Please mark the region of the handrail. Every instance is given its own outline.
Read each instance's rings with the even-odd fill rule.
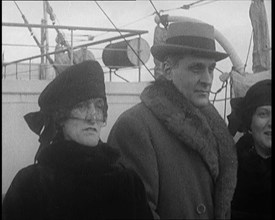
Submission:
[[[55,54],[61,53],[62,52],[66,52],[67,50],[68,49],[64,49],[60,50],[44,54],[21,59],[20,60],[12,61],[4,64],[2,64],[6,66],[12,64],[24,61],[31,59],[34,59],[50,55]],[[121,39],[121,36],[116,36],[118,37],[114,37],[101,40],[80,45],[74,47],[71,49],[75,49],[89,46],[93,45],[107,42],[119,39]],[[134,36],[137,34],[133,33],[131,34],[126,34],[122,36],[126,37],[124,38]]]
[[[116,32],[118,31],[116,29],[108,28],[104,28],[86,27],[74,26],[56,25],[50,25],[32,24],[14,23],[6,22],[2,22],[2,26],[22,27],[26,27],[43,28],[49,28],[56,29],[56,28],[60,29],[79,30],[84,30],[97,31]],[[148,31],[142,30],[121,29],[120,29],[118,30],[121,32],[127,32],[139,34],[143,34],[148,33]]]

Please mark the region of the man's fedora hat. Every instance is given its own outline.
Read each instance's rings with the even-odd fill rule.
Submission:
[[[167,34],[167,38],[165,43],[154,45],[151,48],[151,52],[154,57],[158,60],[162,62],[167,55],[173,54],[188,54],[215,59],[217,61],[224,59],[229,56],[228,54],[219,52],[216,51],[215,46],[214,31],[214,27],[210,25],[205,23],[193,22],[187,21],[189,22],[179,22],[171,23],[168,27]]]

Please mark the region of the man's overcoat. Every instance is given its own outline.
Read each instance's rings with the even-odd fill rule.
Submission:
[[[113,146],[120,149],[122,156],[122,163],[136,170],[143,180],[149,199],[149,203],[155,218],[174,219],[221,219],[230,217],[230,204],[236,184],[237,158],[233,140],[227,129],[226,125],[212,104],[200,110],[190,104],[169,81],[162,79],[149,86],[142,92],[141,97],[142,102],[123,113],[118,119],[111,130],[108,141]]]

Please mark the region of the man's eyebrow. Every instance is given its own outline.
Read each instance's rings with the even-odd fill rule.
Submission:
[[[193,63],[192,63],[188,66],[206,66],[215,67],[216,66],[216,62],[214,62],[210,64],[209,65],[202,62],[195,62]]]
[[[204,63],[196,62],[189,64],[189,67],[203,67],[206,65]]]

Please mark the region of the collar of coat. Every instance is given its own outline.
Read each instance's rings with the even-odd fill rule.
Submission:
[[[249,133],[245,133],[238,141],[236,144],[239,164],[239,169],[242,169],[244,172],[252,174],[262,174],[266,173],[271,172],[271,165],[272,157],[266,158],[262,158],[256,151],[254,145],[254,141],[252,135]]]
[[[166,127],[170,131],[176,135],[180,141],[197,152],[207,165],[215,183],[215,216],[222,219],[228,217],[230,209],[230,205],[234,192],[236,184],[237,168],[237,160],[236,149],[234,145],[234,141],[227,128],[223,120],[215,108],[212,104],[200,109],[194,107],[176,88],[171,81],[169,81],[162,77],[161,77],[145,89],[141,95],[141,100]]]
[[[38,161],[39,164],[58,170],[68,170],[71,172],[82,172],[101,173],[109,170],[117,161],[120,155],[118,151],[112,148],[108,145],[100,141],[98,145],[94,147],[90,147],[79,144],[73,141],[59,140],[54,142],[43,150],[40,155]]]

